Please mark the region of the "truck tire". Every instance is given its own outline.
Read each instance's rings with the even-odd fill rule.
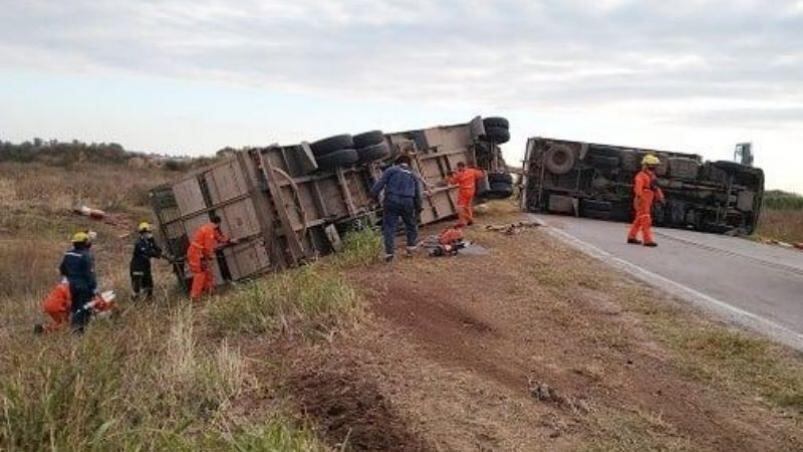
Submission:
[[[341,149],[316,157],[316,160],[318,164],[319,170],[332,170],[338,167],[347,167],[356,164],[359,160],[359,155],[355,149]]]
[[[508,185],[512,185],[513,181],[512,175],[508,173],[488,173],[488,178],[489,184],[499,183],[503,183]]]
[[[379,130],[372,131],[366,132],[359,134],[353,136],[353,145],[355,149],[360,149],[384,143],[385,139],[383,132]]]
[[[492,142],[498,144],[502,144],[508,142],[510,139],[510,133],[508,129],[500,127],[486,127],[485,132],[485,135],[481,138],[485,141]]]
[[[359,158],[359,164],[367,163],[378,160],[382,160],[390,157],[391,153],[390,149],[386,143],[382,142],[383,143],[376,144],[358,149],[357,151]]]
[[[352,136],[347,134],[342,135],[338,135],[322,139],[314,142],[310,144],[311,149],[316,157],[325,155],[339,150],[348,149],[354,149],[354,141]]]
[[[576,156],[572,149],[565,145],[559,144],[552,144],[544,156],[546,168],[553,174],[558,175],[562,175],[568,173],[574,166],[576,160]]]
[[[506,118],[500,117],[488,117],[483,119],[483,124],[485,128],[498,128],[509,129],[509,122]]]

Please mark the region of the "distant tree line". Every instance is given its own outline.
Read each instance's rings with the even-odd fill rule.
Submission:
[[[803,210],[803,196],[795,193],[786,192],[779,190],[770,190],[764,193],[764,206],[768,208],[780,210]]]
[[[41,163],[54,166],[69,167],[78,163],[88,163],[122,165],[127,164],[133,159],[140,159],[150,165],[173,171],[184,171],[211,163],[216,158],[204,157],[191,158],[187,157],[170,157],[162,155],[128,151],[121,145],[117,143],[87,143],[76,140],[69,142],[64,142],[56,140],[44,140],[40,138],[36,138],[17,144],[11,142],[0,140],[0,162]]]
[[[60,166],[68,166],[78,162],[90,160],[105,163],[124,164],[135,155],[127,151],[119,143],[85,143],[75,140],[71,142],[61,142],[57,140],[44,140],[40,138],[35,138],[31,141],[27,141],[17,144],[0,140],[0,161],[31,162],[42,162]]]

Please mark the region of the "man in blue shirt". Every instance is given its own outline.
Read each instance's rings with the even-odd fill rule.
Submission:
[[[94,259],[90,251],[91,243],[88,232],[77,232],[72,239],[72,248],[65,253],[59,269],[62,276],[68,279],[72,303],[71,308],[71,324],[74,331],[79,333],[83,331],[91,316],[91,310],[84,307],[90,302],[97,291],[97,283],[94,268]]]
[[[402,155],[396,159],[395,165],[385,170],[380,178],[374,185],[371,191],[373,196],[378,199],[380,192],[384,191],[382,230],[385,252],[385,259],[388,263],[393,260],[395,247],[394,238],[396,234],[399,216],[401,217],[405,227],[407,244],[406,255],[411,257],[416,248],[417,236],[417,212],[421,210],[421,179],[410,167],[411,161],[410,156]]]

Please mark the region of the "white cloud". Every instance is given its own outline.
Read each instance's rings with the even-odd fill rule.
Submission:
[[[803,125],[803,2],[796,0],[761,1],[739,0],[632,1],[628,0],[499,0],[373,0],[239,0],[94,1],[0,0],[0,70],[34,69],[47,72],[144,74],[177,79],[217,80],[229,83],[343,98],[386,99],[442,105],[462,103],[481,111],[489,109],[520,111],[537,107],[537,114],[582,112],[602,116],[628,115],[659,129],[669,123],[692,128],[721,126],[785,130]]]

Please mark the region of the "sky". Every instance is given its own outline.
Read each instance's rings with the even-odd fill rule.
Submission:
[[[186,155],[210,154],[221,148],[294,142],[379,128],[387,132],[466,122],[476,115],[509,117],[513,139],[502,148],[509,165],[521,162],[527,136],[540,136],[697,153],[711,159],[731,159],[736,142],[753,142],[757,165],[765,169],[768,187],[803,192],[803,0],[595,0],[438,0],[226,0],[115,1],[111,0],[0,0],[0,139],[18,142],[33,138],[117,142],[128,149]]]

